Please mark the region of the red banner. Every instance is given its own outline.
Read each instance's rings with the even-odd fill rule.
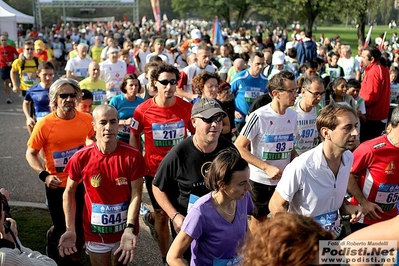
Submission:
[[[159,0],[151,0],[151,3],[155,20],[155,28],[157,32],[160,32],[161,26],[161,22],[160,9]]]

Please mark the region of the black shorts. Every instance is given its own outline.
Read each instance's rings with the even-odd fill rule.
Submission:
[[[162,209],[158,203],[157,202],[155,198],[153,193],[152,184],[154,177],[150,176],[145,176],[145,182],[148,194],[152,205],[154,210],[160,210]]]
[[[276,186],[272,186],[266,185],[250,180],[249,181],[252,187],[250,194],[254,204],[254,208],[251,214],[253,216],[256,218],[264,217],[268,215],[270,212],[268,205],[271,198],[275,190]]]
[[[10,80],[10,75],[11,67],[9,66],[5,66],[7,67],[0,68],[0,71],[2,80]]]

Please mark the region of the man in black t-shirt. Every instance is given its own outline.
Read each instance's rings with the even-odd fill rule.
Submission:
[[[226,115],[219,104],[213,99],[203,98],[193,105],[192,114],[192,123],[196,129],[196,133],[175,146],[170,151],[165,157],[161,163],[155,176],[153,183],[153,193],[158,203],[171,219],[172,225],[172,235],[175,237],[180,230],[188,210],[195,200],[209,192],[204,183],[204,178],[212,161],[221,150],[235,146],[224,138],[219,138],[223,125],[222,120]]]

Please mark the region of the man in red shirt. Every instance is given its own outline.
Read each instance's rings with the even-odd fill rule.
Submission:
[[[16,48],[11,45],[7,45],[7,37],[3,35],[0,38],[0,69],[1,77],[4,82],[4,88],[7,98],[7,103],[11,105],[12,102],[10,98],[10,89],[9,85],[11,81],[10,82],[10,77],[11,65],[13,61],[18,55]]]
[[[362,128],[360,138],[361,142],[380,136],[385,127],[385,122],[381,121],[388,118],[390,105],[390,78],[388,68],[384,66],[380,63],[381,53],[376,47],[368,46],[362,51],[363,65],[365,68],[365,75],[361,86],[360,97],[365,100],[366,110],[366,117],[367,121],[360,127]]]

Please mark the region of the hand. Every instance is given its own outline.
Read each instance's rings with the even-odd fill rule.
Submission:
[[[13,83],[12,88],[13,93],[18,93],[19,90],[17,86],[13,86],[15,85]]]
[[[10,228],[9,228],[13,233],[16,238],[18,236],[17,225],[16,221],[14,219],[10,218],[5,218],[7,219],[5,220],[10,222]]]
[[[357,206],[350,204],[346,204],[343,209],[344,209],[345,212],[351,216],[350,220],[350,223],[355,223],[359,221],[363,213],[362,212],[362,208],[361,206]]]
[[[133,233],[133,228],[126,228],[123,234],[120,242],[120,246],[118,248],[114,253],[115,257],[120,251],[122,252],[118,260],[120,263],[123,259],[123,264],[127,264],[128,262],[132,262],[134,258],[134,253],[136,246],[136,237]]]
[[[59,255],[62,257],[66,256],[64,255],[69,255],[73,254],[77,252],[76,243],[76,233],[73,231],[67,231],[61,236],[58,247],[59,249]]]
[[[62,181],[55,175],[50,175],[46,177],[45,182],[45,183],[49,189],[55,189],[59,187],[61,185]]]
[[[268,165],[266,169],[265,170],[266,174],[273,180],[277,180],[281,179],[282,173],[282,171],[278,168],[277,167],[272,165]]]
[[[33,128],[36,123],[34,119],[32,117],[28,117],[30,118],[27,118],[26,123],[27,127],[32,127]]]
[[[244,119],[244,118],[238,111],[235,111],[234,115],[235,113],[235,118],[240,119]]]
[[[108,82],[107,84],[106,82],[106,90],[110,90],[114,88],[114,84],[112,82]]]
[[[185,216],[184,216],[181,214],[177,214],[175,218],[173,220],[173,225],[174,229],[177,234],[181,231],[181,227],[182,227]]]
[[[377,213],[377,211],[381,213],[385,213],[384,212],[381,208],[381,207],[374,203],[367,201],[365,203],[361,204],[363,214],[369,219],[372,220],[377,219],[381,219],[381,218]]]

